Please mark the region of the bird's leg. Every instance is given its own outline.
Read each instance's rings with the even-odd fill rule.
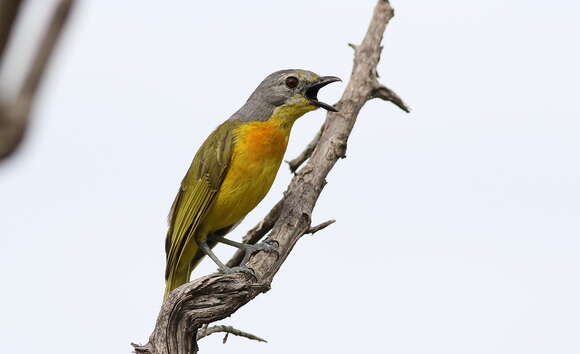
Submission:
[[[209,257],[217,265],[220,271],[222,271],[228,267],[222,263],[219,259],[213,252],[206,242],[198,242],[199,246],[203,253]]]
[[[213,252],[206,242],[199,242],[198,244],[201,251],[216,263],[219,269],[219,271],[225,274],[229,274],[239,272],[247,273],[255,277],[254,271],[249,268],[245,266],[232,267],[232,268],[228,267],[219,260],[219,259]]]
[[[263,242],[258,244],[252,244],[242,243],[230,240],[225,238],[221,236],[218,236],[214,238],[218,242],[222,243],[244,250],[245,254],[243,259],[241,263],[242,265],[246,264],[250,257],[253,253],[258,251],[273,252],[278,253],[275,247],[269,244]]]

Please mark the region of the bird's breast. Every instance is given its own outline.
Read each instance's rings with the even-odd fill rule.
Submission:
[[[291,128],[291,124],[287,125],[278,122],[267,121],[263,122],[246,122],[237,127],[234,133],[235,139],[232,157],[228,170],[210,212],[208,214],[208,219],[213,225],[209,228],[214,230],[225,227],[237,222],[247,214],[262,200],[269,190],[277,174],[286,149]]]

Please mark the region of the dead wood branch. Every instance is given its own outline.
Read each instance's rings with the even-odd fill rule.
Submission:
[[[295,158],[287,162],[292,173],[295,173],[296,171],[312,154],[319,141],[323,131],[325,128],[325,124],[323,124],[316,135],[313,139],[301,153]]]
[[[318,225],[311,227],[304,233],[307,234],[313,234],[323,229],[336,222],[336,220],[332,219]]]
[[[388,1],[379,0],[376,6],[366,34],[360,45],[356,46],[354,62],[350,79],[340,101],[335,106],[340,112],[329,112],[319,140],[305,166],[296,173],[285,193],[284,197],[275,208],[281,210],[269,214],[266,227],[256,227],[262,230],[273,228],[266,240],[278,245],[279,257],[275,253],[257,252],[251,257],[247,265],[255,271],[256,278],[243,273],[227,274],[210,274],[183,285],[171,292],[163,304],[159,314],[155,328],[146,345],[135,347],[136,353],[167,354],[190,354],[198,351],[196,334],[203,325],[217,321],[229,316],[259,294],[268,291],[272,280],[298,240],[311,229],[311,214],[325,183],[326,177],[337,161],[345,155],[348,138],[356,121],[359,111],[367,101],[373,97],[373,91],[377,86],[376,68],[380,58],[381,42],[385,28],[394,13]]]
[[[251,333],[239,330],[231,326],[219,325],[208,327],[207,325],[203,325],[198,331],[196,337],[197,341],[216,333],[226,333],[222,341],[225,344],[227,340],[229,334],[230,334],[261,342],[267,343],[266,340]],[[134,343],[130,343],[138,353],[139,351],[140,345]]]
[[[203,328],[198,331],[197,338],[198,341],[203,338],[215,333],[226,333],[226,336],[223,341],[224,343],[226,342],[227,334],[230,334],[261,342],[267,343],[266,340],[253,334],[243,331],[237,329],[231,326],[219,325]]]
[[[371,94],[372,98],[379,98],[391,102],[401,109],[410,114],[410,109],[396,93],[390,89],[382,85],[378,84],[373,88]]]

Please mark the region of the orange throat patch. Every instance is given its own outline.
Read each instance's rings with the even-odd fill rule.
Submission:
[[[256,162],[263,163],[271,159],[278,160],[283,158],[287,146],[291,128],[291,123],[283,123],[266,121],[267,122],[250,122],[239,128],[238,132],[241,133],[236,140],[239,145],[239,150],[245,150],[243,154],[247,158]],[[287,124],[286,128],[282,125]]]

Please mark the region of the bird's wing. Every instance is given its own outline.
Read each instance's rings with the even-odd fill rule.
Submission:
[[[203,218],[213,202],[215,196],[221,185],[229,165],[233,149],[234,140],[231,130],[224,124],[217,128],[206,140],[197,153],[182,183],[171,209],[169,216],[169,228],[166,239],[166,259],[167,259],[165,276],[167,280],[179,263],[184,249],[194,236]]]

